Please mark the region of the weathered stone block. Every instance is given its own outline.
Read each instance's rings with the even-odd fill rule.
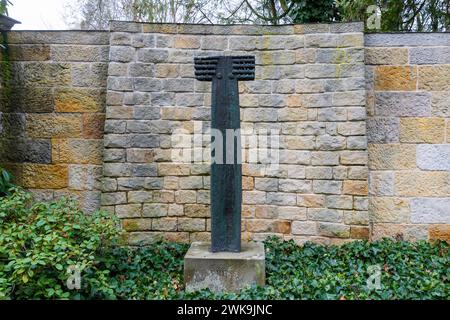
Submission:
[[[111,34],[110,40],[110,44],[113,45],[131,45],[131,39],[132,37],[130,33],[120,32],[115,32]]]
[[[206,224],[205,219],[201,219],[183,218],[179,218],[178,221],[178,231],[183,231],[194,232],[205,231],[206,229]]]
[[[395,175],[395,189],[397,195],[406,196],[445,197],[450,194],[450,172],[428,171],[398,171]]]
[[[374,223],[372,230],[372,237],[371,237],[373,241],[381,240],[382,238],[386,238],[401,239],[407,241],[411,241],[428,240],[428,226],[424,225],[397,224]]]
[[[419,69],[419,76],[418,87],[420,90],[435,91],[450,91],[450,78],[447,76],[450,72],[450,65],[439,65],[435,66],[421,66]]]
[[[51,144],[50,140],[45,139],[27,139],[10,136],[12,137],[5,139],[0,139],[0,162],[21,163],[31,163],[50,164],[52,161],[51,148]],[[9,136],[9,132],[0,132],[4,136]]]
[[[243,244],[241,253],[210,253],[210,244],[197,242],[192,244],[190,249],[185,257],[184,277],[187,291],[196,291],[208,288],[210,290],[214,292],[237,292],[245,287],[253,285],[264,286],[265,282],[265,253],[263,244]]]
[[[101,198],[101,205],[104,206],[109,206],[122,204],[126,204],[127,202],[127,197],[125,192],[115,192],[113,193],[102,193]]]
[[[204,50],[226,50],[228,46],[228,39],[227,37],[219,36],[206,36],[202,38],[202,44],[201,48]]]
[[[103,144],[102,140],[98,139],[52,139],[52,158],[54,163],[63,163],[86,164],[102,164],[102,156]]]
[[[342,108],[338,107],[340,108],[320,108],[318,111],[318,120],[321,121],[346,121],[347,119],[347,112],[346,108]]]
[[[361,121],[357,121],[359,122],[353,122],[339,123],[337,129],[338,133],[345,136],[350,136],[365,135],[366,133],[366,123]]]
[[[369,194],[375,196],[390,196],[394,195],[394,171],[371,171],[369,179]]]
[[[142,48],[144,47],[151,48],[155,47],[155,36],[151,34],[134,34],[132,38],[132,46],[136,48]]]
[[[33,138],[72,138],[81,136],[82,124],[82,119],[81,115],[66,115],[44,114],[26,114],[26,130],[28,137]]]
[[[137,218],[141,217],[142,208],[142,204],[128,204],[124,205],[118,205],[115,207],[115,211],[116,215],[120,218]]]
[[[368,195],[368,183],[367,181],[347,180],[343,182],[343,194],[354,195]]]
[[[308,221],[293,221],[292,224],[292,234],[297,235],[317,235],[318,233],[317,228],[317,224],[316,222]]]
[[[125,231],[129,232],[142,231],[151,231],[152,229],[152,220],[150,219],[126,219],[122,220],[122,225]]]
[[[163,217],[167,216],[168,212],[168,205],[166,204],[162,204],[152,203],[150,204],[144,204],[143,206],[142,215],[145,217],[154,218],[159,217]]]
[[[401,198],[387,197],[371,197],[369,201],[369,206],[371,222],[382,223],[409,223],[410,213],[409,203],[408,199]]]
[[[146,63],[160,63],[168,61],[169,56],[169,52],[167,50],[157,49],[145,48],[139,50],[137,56],[138,61]]]
[[[387,118],[375,117],[367,120],[367,137],[369,143],[398,143],[399,141],[400,118]]]
[[[210,218],[210,208],[208,205],[192,204],[186,204],[185,207],[185,214],[187,217],[196,218]]]
[[[253,219],[245,221],[245,230],[249,232],[262,233],[268,233],[289,234],[291,231],[291,222],[283,220],[265,219]]]
[[[107,80],[108,68],[108,63],[103,63],[77,64],[72,64],[72,86],[93,88],[95,87],[100,88],[104,88],[109,84]],[[125,79],[123,79],[121,84],[129,85]],[[117,90],[122,92],[122,89]],[[117,81],[115,84],[118,85]]]
[[[380,92],[375,94],[375,115],[379,116],[394,117],[396,116],[401,117],[427,117],[431,116],[431,97],[429,92],[416,92],[412,93],[404,92]]]
[[[103,137],[105,119],[105,115],[96,113],[94,114],[84,114],[82,120],[83,131],[82,134],[83,138],[88,139],[102,139]]]
[[[46,61],[50,60],[50,45],[38,44],[27,45],[22,44],[18,45],[9,45],[8,57],[10,61]],[[2,54],[0,54],[0,57],[2,57]]]
[[[350,211],[351,210],[347,210],[345,211],[344,212],[344,222],[348,225],[359,225],[368,226],[369,224],[369,213],[367,210],[359,211],[354,210]]]
[[[444,117],[449,118],[450,116],[450,92],[446,91],[442,91],[444,92],[432,92],[432,115],[436,117]]]
[[[65,62],[69,61],[82,62],[108,62],[109,46],[82,46],[66,45],[62,46],[56,45],[52,45],[51,50],[51,59],[54,61],[61,61]]]
[[[255,188],[256,190],[267,191],[278,191],[278,179],[270,178],[255,178]]]
[[[319,222],[318,225],[318,234],[322,236],[330,237],[345,238],[349,238],[350,234],[350,227],[345,225],[333,223],[329,223]]]
[[[450,198],[412,198],[411,201],[411,222],[414,223],[432,224],[441,223],[450,223]]]
[[[342,151],[340,154],[340,163],[344,165],[366,165],[368,162],[368,155],[366,151]]]
[[[331,165],[331,166],[335,165],[339,165],[339,153],[330,151],[319,151],[317,152],[312,152],[311,163],[314,166],[326,166]]]
[[[133,61],[135,55],[136,49],[132,47],[124,46],[111,46],[110,51],[110,61],[119,62],[124,62],[122,63]]]
[[[141,63],[129,63],[128,66],[128,75],[132,77],[153,77],[155,74],[155,67],[153,64]]]
[[[450,171],[450,144],[445,144],[431,145],[426,144],[422,145],[417,145],[417,166],[423,170]]]
[[[292,192],[303,193],[307,193],[311,192],[312,186],[312,185],[311,181],[304,180],[288,179],[280,179],[279,182],[279,190],[283,192]]]
[[[193,204],[196,203],[197,199],[197,195],[196,191],[192,190],[177,190],[179,191],[175,191],[175,199],[176,203],[186,204],[187,203]]]
[[[314,181],[313,182],[313,187],[314,193],[325,194],[340,194],[341,192],[342,186],[342,182],[340,181],[326,180],[316,180]]]
[[[184,209],[183,205],[173,204],[169,204],[168,211],[168,216],[183,216],[184,214]]]
[[[82,165],[69,165],[69,177],[68,188],[75,190],[96,190],[100,189],[100,183],[102,172],[102,166]]]
[[[346,144],[346,139],[345,137],[335,136],[326,135],[322,135],[316,138],[316,149],[319,150],[329,151],[346,149],[345,148]]]
[[[282,193],[268,192],[267,194],[267,198],[265,202],[266,204],[284,206],[292,206],[296,205],[297,200],[296,198],[296,194],[294,193]]]
[[[181,49],[196,49],[200,48],[200,38],[195,36],[188,36],[180,35],[175,37],[174,42],[174,48]]]
[[[348,168],[348,177],[349,179],[360,180],[367,180],[369,175],[369,171],[367,166],[353,166]],[[342,178],[344,179],[347,177],[345,176]]]
[[[353,226],[349,229],[351,229],[350,234],[350,238],[354,239],[369,240],[370,238],[370,228],[368,227],[357,227]]]
[[[367,137],[365,136],[351,136],[347,138],[347,149],[352,150],[367,150],[368,143],[367,141]]]
[[[401,118],[400,121],[400,141],[403,143],[443,143],[445,139],[445,119],[441,118]]]
[[[152,229],[156,231],[177,231],[177,218],[155,218],[157,219],[152,219]]]
[[[365,48],[365,63],[372,65],[403,65],[408,63],[408,48],[386,48],[380,47],[378,48]],[[414,64],[413,62],[410,63]]]
[[[321,180],[332,179],[332,168],[328,167],[307,167],[306,170],[306,179],[314,179]]]
[[[386,91],[412,91],[416,90],[417,82],[417,66],[380,66],[375,69],[375,90]]]
[[[307,209],[308,219],[311,220],[317,221],[334,222],[342,222],[343,220],[343,214],[342,210],[331,209],[315,208],[309,208]]]
[[[326,207],[333,209],[352,209],[353,207],[353,197],[351,196],[342,196],[328,195],[330,196],[326,196],[325,201]]]
[[[369,144],[369,168],[373,170],[392,170],[411,169],[416,167],[416,148],[414,145],[400,144]]]
[[[64,188],[68,186],[68,167],[64,165],[52,165],[30,164],[24,164],[22,167],[22,171],[19,177],[20,185],[26,188],[47,189],[59,189]]]
[[[429,240],[431,241],[435,241],[440,240],[445,241],[450,244],[450,227],[447,223],[447,225],[434,225],[430,226],[429,231]]]

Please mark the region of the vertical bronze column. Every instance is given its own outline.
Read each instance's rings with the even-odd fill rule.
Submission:
[[[254,56],[222,56],[218,57],[195,58],[195,71],[196,79],[200,81],[212,81],[212,114],[211,129],[217,132],[212,134],[212,147],[211,182],[211,224],[212,252],[241,252],[241,215],[242,193],[242,173],[239,94],[238,81],[254,80],[255,60]]]

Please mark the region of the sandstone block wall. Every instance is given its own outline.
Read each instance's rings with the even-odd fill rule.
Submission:
[[[264,128],[280,130],[280,166],[275,170],[262,172],[257,164],[243,164],[243,230],[245,239],[261,239],[269,235],[276,235],[302,242],[309,240],[332,243],[353,239],[365,239],[369,237],[367,202],[368,184],[364,66],[364,37],[361,24],[265,27],[255,26],[208,26],[113,23],[111,27],[111,44],[105,131],[104,186],[101,205],[119,216],[132,244],[153,241],[158,238],[187,241],[208,240],[210,236],[209,163],[179,163],[172,161],[171,152],[176,146],[170,134],[179,127],[193,133],[195,123],[202,122],[204,127],[209,127],[210,115],[211,84],[194,80],[194,57],[212,55],[256,55],[256,80],[240,83],[242,127],[251,131]]]
[[[64,195],[74,197],[87,212],[104,207],[120,217],[131,244],[145,244],[160,239],[180,241],[209,240],[209,158],[195,164],[175,162],[172,155],[180,150],[171,133],[183,128],[190,140],[194,131],[208,132],[210,116],[211,84],[195,81],[193,59],[197,56],[231,54],[256,56],[256,80],[240,84],[242,129],[249,134],[265,129],[277,129],[280,134],[279,167],[270,169],[244,162],[243,195],[243,238],[260,240],[269,235],[278,235],[301,243],[309,240],[324,243],[341,243],[355,239],[378,239],[385,236],[416,240],[450,239],[450,123],[450,34],[364,34],[360,23],[276,26],[227,26],[148,24],[113,22],[110,32],[61,31],[55,32],[8,32],[9,54],[1,53],[0,76],[0,165],[11,170],[17,183],[33,191],[38,198],[50,199]],[[243,154],[248,156],[249,146],[246,142]]]
[[[66,32],[8,32],[7,37],[9,48],[9,54],[2,52],[2,63],[3,82],[0,94],[0,164],[11,170],[18,184],[33,191],[38,198],[49,199],[65,195],[69,195],[79,201],[83,209],[89,212],[98,208],[100,203],[100,181],[102,174],[103,131],[106,94],[106,81],[109,56],[109,32]]]
[[[440,34],[380,34],[366,35],[366,50],[368,105],[368,128],[370,183],[370,217],[373,224],[372,236],[375,240],[385,236],[427,240],[450,239],[450,46],[450,33]]]

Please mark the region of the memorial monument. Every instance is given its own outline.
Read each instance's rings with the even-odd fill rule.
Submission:
[[[211,124],[212,135],[211,160],[211,243],[193,243],[185,258],[185,277],[186,289],[190,291],[208,288],[213,291],[235,291],[252,284],[264,285],[265,279],[265,256],[263,244],[252,243],[241,244],[242,169],[240,125],[240,112],[238,82],[254,80],[255,76],[255,56],[217,56],[215,57],[204,57],[195,59],[195,76],[198,81],[212,81]]]

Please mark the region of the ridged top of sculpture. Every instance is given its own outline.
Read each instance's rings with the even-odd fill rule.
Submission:
[[[232,64],[232,70],[231,74],[226,76],[235,78],[239,81],[249,81],[255,79],[255,56],[212,56],[208,57],[199,57],[194,59],[195,65],[195,75],[197,80],[202,81],[212,81],[214,76],[215,76],[219,79],[225,75],[216,74],[216,67],[218,63],[219,59],[229,59]]]

